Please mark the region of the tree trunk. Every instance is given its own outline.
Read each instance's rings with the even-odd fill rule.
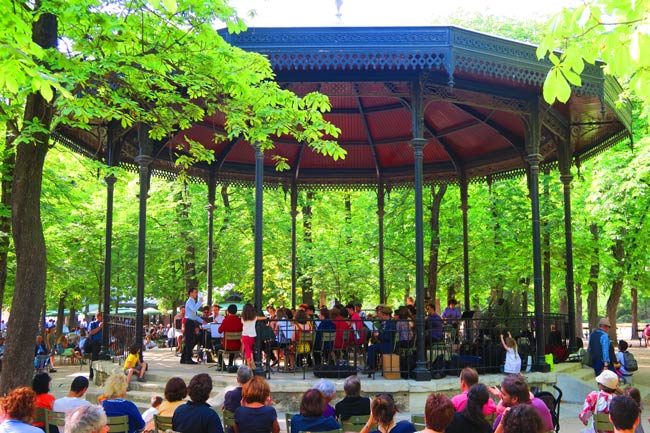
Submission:
[[[623,281],[625,273],[624,270],[624,264],[625,254],[624,241],[621,239],[617,239],[614,246],[612,248],[612,254],[616,261],[619,271],[612,283],[611,291],[606,304],[606,316],[609,320],[611,325],[609,332],[610,338],[613,342],[618,342],[616,328],[617,316],[617,310],[622,293]]]
[[[345,218],[345,228],[346,244],[351,245],[353,241],[351,235],[352,229],[351,224],[352,220],[351,197],[349,192],[344,193]]]
[[[186,290],[193,288],[198,288],[199,283],[197,278],[196,269],[196,254],[194,242],[190,234],[192,230],[192,223],[189,217],[189,212],[190,204],[187,191],[187,187],[185,184],[182,191],[178,193],[176,198],[179,202],[178,211],[178,226],[179,234],[185,246],[184,257],[184,272],[185,286]]]
[[[583,331],[582,327],[583,321],[583,316],[582,293],[582,286],[580,283],[576,283],[575,288],[575,300],[576,314],[575,335],[583,339]]]
[[[597,225],[593,222],[590,226],[590,230],[594,243],[594,248],[592,258],[592,263],[590,267],[589,280],[590,291],[587,298],[588,316],[589,329],[590,331],[597,328],[599,319],[597,298],[598,300],[598,289],[599,267],[600,267],[599,260],[599,246],[598,248],[599,233]]]
[[[40,201],[44,161],[48,150],[49,133],[40,131],[48,131],[52,120],[52,106],[37,93],[28,96],[25,106],[23,125],[40,124],[43,129],[33,133],[30,141],[18,143],[12,193],[12,228],[16,259],[15,287],[8,327],[11,331],[7,337],[2,370],[0,377],[0,395],[20,386],[30,386],[33,372],[34,344],[39,320],[38,315],[34,313],[34,306],[43,306],[46,280],[46,251],[40,211]],[[49,14],[42,14],[33,24],[33,40],[42,47],[55,48],[58,34],[56,16]],[[36,1],[35,10],[40,9],[40,3]]]
[[[313,304],[313,281],[311,276],[309,275],[311,271],[307,265],[312,263],[312,258],[311,249],[313,244],[312,231],[312,208],[311,203],[314,199],[314,191],[308,191],[306,195],[306,204],[302,207],[303,221],[303,239],[305,243],[306,250],[298,273],[298,277],[301,282],[302,299],[302,303]]]
[[[10,210],[12,197],[11,190],[15,161],[14,134],[6,134],[5,139],[5,148],[2,157],[2,167],[0,173],[0,208]],[[10,244],[11,222],[11,216],[4,213],[0,213],[0,242],[0,319],[2,319],[3,301],[6,284],[8,269],[8,256]]]
[[[543,273],[543,312],[548,315],[551,311],[551,253],[548,211],[547,209],[547,215],[542,216],[542,247],[543,255],[542,259]],[[549,172],[547,167],[544,170],[543,194],[545,203],[550,203],[550,191],[548,179]],[[547,336],[550,331],[550,323],[546,323]]]
[[[427,286],[425,292],[425,300],[428,302],[435,302],[437,293],[438,279],[438,264],[440,241],[440,226],[439,219],[441,203],[447,189],[447,185],[443,184],[437,188],[432,184],[431,191],[433,198],[430,210],[431,210],[430,224],[431,236],[429,255],[428,277]]]
[[[77,328],[79,325],[77,317],[77,312],[76,308],[72,307],[70,307],[69,316],[69,324],[68,324],[70,329],[75,328]]]
[[[638,292],[636,287],[631,287],[631,303],[632,301],[631,310],[631,335],[629,338],[633,340],[637,338],[638,334]]]
[[[56,334],[58,336],[62,334],[65,317],[64,311],[65,309],[65,299],[68,294],[64,291],[60,296],[58,301],[57,308]]]

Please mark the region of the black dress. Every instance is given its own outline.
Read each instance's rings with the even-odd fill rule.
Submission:
[[[450,425],[445,429],[445,433],[492,433],[492,429],[488,421],[486,419],[484,422],[477,425],[464,416],[463,417],[463,412],[456,412],[452,421]]]

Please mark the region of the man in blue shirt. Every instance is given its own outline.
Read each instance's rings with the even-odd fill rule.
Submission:
[[[185,305],[185,317],[184,346],[180,362],[182,364],[197,364],[197,362],[192,359],[193,349],[197,341],[197,331],[203,322],[203,320],[198,313],[201,309],[202,305],[202,299],[198,299],[198,291],[195,287],[188,289],[188,298]]]
[[[598,328],[592,332],[589,338],[588,350],[590,354],[595,375],[598,376],[605,369],[615,371],[615,369],[610,358],[610,342],[608,333],[611,326],[609,320],[606,318],[601,318],[598,325]]]
[[[95,361],[99,359],[99,354],[101,349],[103,336],[103,312],[97,312],[95,320],[91,322],[89,330],[89,337],[91,348],[91,358],[89,379],[92,380],[94,377],[94,371],[92,367],[92,361]]]

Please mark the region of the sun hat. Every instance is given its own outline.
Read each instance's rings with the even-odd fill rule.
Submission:
[[[600,375],[596,377],[596,382],[610,389],[615,389],[617,386],[619,381],[618,377],[615,373],[610,370],[604,370]]]
[[[611,325],[608,319],[606,318],[601,318],[599,321],[598,327],[599,326],[606,326],[611,327]]]

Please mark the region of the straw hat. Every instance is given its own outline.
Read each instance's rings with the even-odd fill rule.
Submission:
[[[596,377],[596,382],[610,389],[615,389],[618,385],[618,381],[619,381],[618,377],[615,373],[610,370],[604,370],[600,375]]]

